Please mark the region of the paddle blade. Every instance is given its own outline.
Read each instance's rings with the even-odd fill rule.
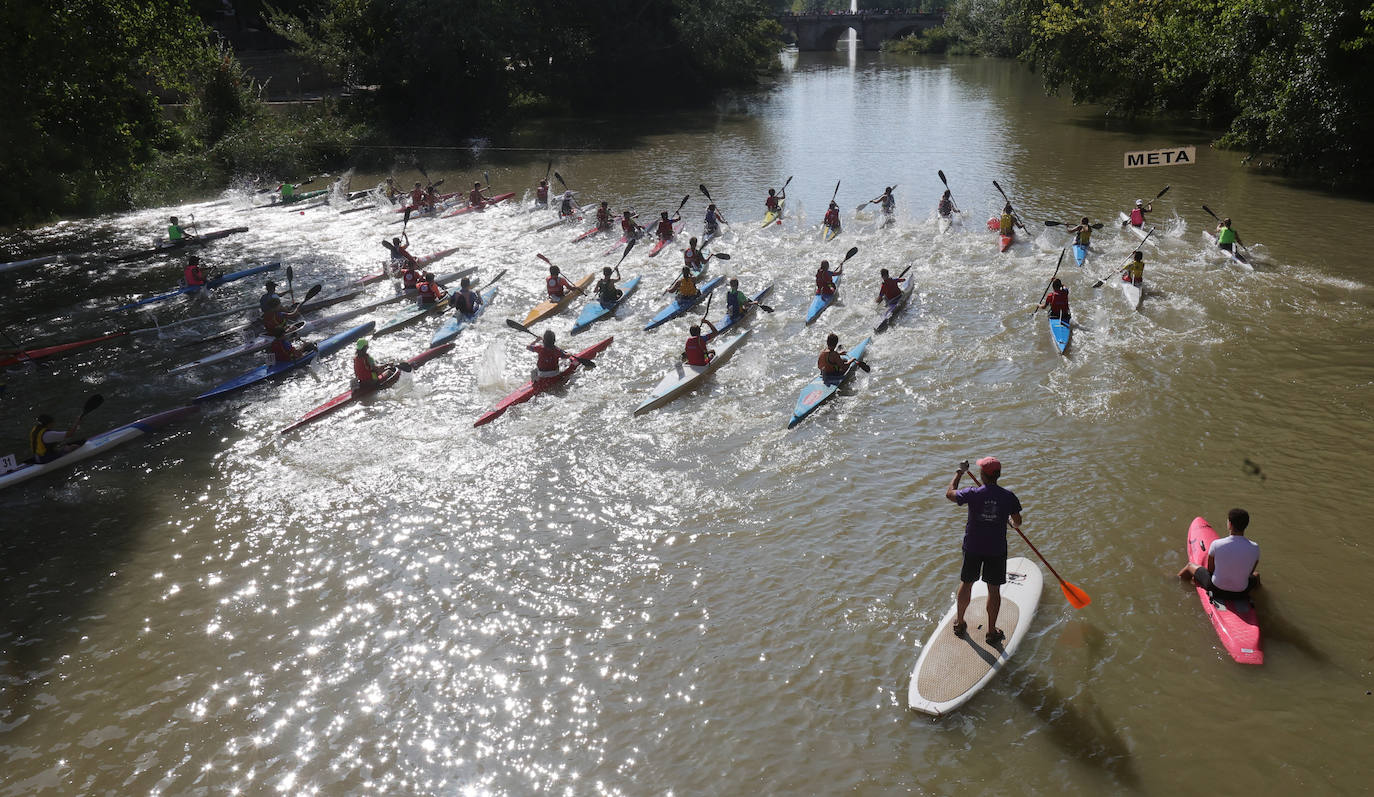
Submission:
[[[509,318],[505,320],[507,327],[531,334],[535,334],[523,324],[513,319]]]
[[[760,303],[756,305],[762,310],[767,313],[773,313],[775,309],[770,306]]]
[[[408,373],[413,372],[414,368],[410,363],[402,361],[392,364],[400,371]]]
[[[846,254],[843,262],[846,262],[853,257],[858,254],[859,250],[857,246],[850,248]]]
[[[101,394],[93,394],[85,403],[81,414],[85,415],[101,406],[105,400]]]
[[[948,188],[948,183],[945,174],[942,170],[937,170],[937,173],[942,183]]]
[[[862,360],[857,360],[856,364],[860,369],[866,373],[870,373],[871,369],[869,365]]]
[[[491,182],[490,180],[489,173],[484,171],[483,173],[484,177],[485,186],[489,187]]]
[[[1166,185],[1157,195],[1155,199],[1162,198],[1170,189],[1172,185]]]
[[[549,259],[541,253],[537,253],[536,256],[539,259],[545,262],[546,264],[553,265]]]
[[[620,259],[617,263],[616,268],[618,269],[619,265],[623,262],[635,245],[639,239],[631,239],[628,243]]]
[[[286,269],[286,277],[289,283],[293,280],[294,275],[293,266],[288,265]]]
[[[564,179],[556,170],[553,174],[556,180],[563,186],[566,191],[567,185]]]
[[[1065,226],[1063,222],[1049,220],[1044,221],[1045,226],[1049,227],[1060,226]]]
[[[699,184],[699,190],[709,201],[714,202],[708,190],[704,184]]]
[[[499,280],[507,273],[507,269],[503,269],[482,287],[488,287],[495,283]]]
[[[680,203],[678,210],[680,212],[688,201],[690,200],[690,193],[689,195],[685,195],[683,199]]]
[[[1090,596],[1080,588],[1066,581],[1060,580],[1061,589],[1065,597],[1074,608],[1079,609],[1084,608],[1090,604],[1091,600]]]
[[[1216,213],[1211,210],[1207,205],[1203,204],[1202,206],[1203,210],[1216,219],[1220,220]]]
[[[732,259],[730,254],[726,253],[715,253],[713,256],[717,259],[724,261],[728,261]]]
[[[302,302],[307,302],[319,294],[322,290],[322,284],[314,284],[307,292]]]

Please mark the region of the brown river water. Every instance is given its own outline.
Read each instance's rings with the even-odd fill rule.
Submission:
[[[524,379],[532,357],[501,318],[520,318],[540,297],[545,255],[575,278],[613,262],[603,242],[571,244],[573,227],[535,232],[550,216],[510,202],[481,214],[406,224],[414,252],[461,246],[437,271],[475,266],[484,280],[507,268],[490,312],[395,389],[286,437],[277,430],[344,388],[351,370],[346,350],[301,375],[206,405],[198,416],[70,469],[0,492],[0,794],[411,794],[1368,793],[1374,656],[1363,584],[1373,564],[1364,528],[1374,511],[1374,297],[1366,203],[1330,196],[1239,165],[1239,154],[1210,150],[1206,130],[1103,122],[1098,110],[1043,97],[1036,77],[1008,61],[835,54],[789,55],[775,85],[705,113],[555,122],[460,153],[432,153],[427,171],[456,188],[488,170],[496,189],[528,194],[550,159],[581,197],[656,215],[687,196],[688,233],[699,234],[705,183],[730,223],[710,273],[774,287],[746,345],[700,390],[644,417],[630,416],[680,350],[686,322],[642,331],[681,260],[673,249],[652,260],[638,247],[620,269],[645,281],[618,317],[570,340],[571,312],[544,324],[581,347],[614,334],[596,369],[478,429],[471,422]],[[375,271],[394,213],[248,209],[255,197],[234,191],[203,204],[67,222],[0,241],[0,260],[100,243],[100,252],[43,269],[0,274],[7,334],[44,344],[204,314],[208,305],[114,314],[109,308],[177,281],[180,258],[113,264],[105,256],[144,244],[174,212],[205,228],[252,227],[205,250],[226,271],[275,259],[293,267],[295,291]],[[956,588],[963,512],[942,497],[957,461],[995,454],[1004,462],[1003,484],[1021,496],[1027,534],[1060,573],[1093,597],[1075,611],[1050,575],[1029,635],[1006,669],[957,713],[936,720],[906,707],[910,671]],[[239,319],[233,316],[135,338],[8,374],[0,453],[22,453],[30,417],[46,410],[68,421],[92,392],[107,400],[82,426],[94,433],[173,406],[259,363],[259,354],[175,375],[167,370],[211,350],[186,345]],[[1199,514],[1221,527],[1230,506],[1247,507],[1262,554],[1265,664],[1249,668],[1229,660],[1191,590],[1178,582],[1188,524]],[[907,269],[918,287],[907,313],[868,347],[871,369],[795,430],[784,427],[827,331],[853,346],[873,329],[878,268]],[[1068,357],[1058,356],[1035,305],[1068,238],[1043,220],[1103,220],[1086,267],[1061,266],[1078,325]],[[1136,240],[1114,224],[1117,211],[1164,188],[1140,313],[1112,286],[1090,287],[1128,258]],[[816,262],[853,247],[838,305],[804,326]],[[1236,267],[1207,246],[1205,205],[1234,218],[1256,268]],[[983,221],[1001,205],[997,179],[1035,234],[1001,255]],[[1197,145],[1196,165],[1124,170],[1124,151]],[[427,347],[432,320],[373,343],[378,359],[406,358]],[[763,195],[791,175],[787,224],[761,231]],[[946,173],[964,222],[941,235],[932,211],[942,189],[936,170]],[[817,225],[838,179],[844,234],[823,245]],[[886,230],[862,203],[896,183],[897,222]],[[252,278],[218,292],[215,308],[253,303],[262,282]],[[1011,555],[1033,556],[1013,534]]]

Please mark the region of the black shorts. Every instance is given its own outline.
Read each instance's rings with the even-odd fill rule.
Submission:
[[[1007,561],[1007,555],[982,556],[965,552],[960,574],[961,582],[971,583],[980,579],[990,585],[1001,585],[1006,583]]]
[[[1193,574],[1194,582],[1214,597],[1221,599],[1234,599],[1247,598],[1249,590],[1253,588],[1255,584],[1254,575],[1250,577],[1245,591],[1237,593],[1219,589],[1213,584],[1210,572],[1204,567],[1198,567]]]

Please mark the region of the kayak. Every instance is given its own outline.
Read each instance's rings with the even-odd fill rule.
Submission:
[[[436,347],[449,342],[456,338],[467,325],[473,322],[483,314],[489,306],[497,291],[497,287],[493,286],[481,294],[481,303],[472,315],[468,315],[455,311],[435,333],[432,337],[430,343],[430,347]]]
[[[396,276],[391,273],[390,261],[383,261],[383,272],[365,276],[356,280],[357,284],[367,285]],[[447,257],[458,251],[459,247],[453,247],[435,252],[428,255],[416,258],[416,264],[422,267]]]
[[[412,215],[418,212],[423,212],[426,206],[420,205],[411,205],[407,204],[394,209],[394,213],[403,213],[408,210],[412,211]],[[450,192],[436,195],[437,200],[436,205],[441,204],[459,196],[461,192]],[[408,193],[404,198],[409,199]]]
[[[681,315],[704,300],[711,292],[724,282],[725,277],[719,276],[709,281],[706,285],[699,288],[698,294],[689,298],[677,297],[654,315],[644,329],[651,330]]]
[[[184,406],[147,417],[88,438],[77,448],[51,461],[40,464],[25,461],[16,469],[0,475],[0,490],[42,475],[55,471],[89,458],[174,422],[199,409],[191,406]]]
[[[1131,307],[1134,311],[1140,311],[1143,301],[1143,286],[1135,286],[1132,281],[1125,277],[1116,280],[1120,286],[1127,305]]]
[[[1086,245],[1074,244],[1072,247],[1073,254],[1076,265],[1081,268],[1085,267],[1086,262],[1088,255],[1089,249]]]
[[[642,278],[636,275],[621,287],[622,294],[620,298],[611,304],[605,304],[600,299],[594,298],[587,304],[579,315],[571,330],[573,335],[589,328],[595,323],[615,314],[620,306],[624,303],[637,288]]]
[[[954,635],[953,624],[957,615],[957,600],[942,618],[923,647],[910,679],[908,702],[909,708],[937,716],[948,714],[966,703],[1004,667],[1026,636],[1038,606],[1043,586],[1043,577],[1037,564],[1022,556],[1007,559],[1007,582],[999,589],[1001,600],[997,625],[1007,636],[1002,642],[990,644],[986,641],[988,592],[986,583],[980,580],[973,583],[971,599],[964,616],[968,628],[962,637]]]
[[[482,426],[495,420],[511,407],[529,400],[535,396],[567,381],[581,365],[578,359],[570,359],[569,364],[563,367],[557,375],[536,379],[521,386],[498,402],[494,408],[477,419],[473,427]],[[609,337],[578,353],[577,357],[587,361],[593,359],[613,342],[613,337]]]
[[[1056,347],[1058,351],[1061,355],[1065,355],[1072,339],[1072,330],[1070,324],[1066,323],[1058,318],[1049,318],[1049,328]]]
[[[637,416],[663,406],[680,396],[692,390],[709,375],[727,362],[730,357],[743,343],[751,331],[747,329],[733,337],[723,341],[712,359],[704,366],[688,365],[680,361],[661,379],[648,398],[635,409],[633,414]]]
[[[164,241],[150,248],[130,253],[114,258],[114,262],[125,262],[150,257],[161,253],[179,250],[191,244],[203,244],[224,238],[228,236],[249,231],[248,227],[242,226],[213,231],[199,235],[174,241]]]
[[[657,256],[667,245],[673,241],[678,233],[680,233],[684,225],[684,221],[678,221],[673,225],[674,235],[656,240],[648,255],[651,258]]]
[[[723,232],[718,228],[714,231],[704,231],[701,239],[700,248],[704,250],[711,242],[723,236]]]
[[[442,217],[447,218],[462,215],[475,210],[481,211],[488,207],[510,199],[515,196],[515,192],[511,192],[502,194],[495,195],[480,206],[467,205],[453,210]]]
[[[399,312],[377,327],[373,333],[373,337],[377,337],[394,332],[409,326],[428,316],[441,313],[448,310],[453,293],[449,291],[441,298],[429,304],[416,304]]]
[[[623,251],[623,245],[628,244],[631,238],[631,233],[623,233],[617,242],[603,252],[603,256],[610,256],[619,253]],[[645,229],[639,227],[634,235],[634,240],[638,242],[651,234]]]
[[[905,309],[914,290],[915,282],[913,278],[907,278],[906,287],[897,298],[887,302],[883,315],[873,330],[875,334],[885,331],[890,325]]]
[[[785,199],[780,199],[777,213],[771,210],[766,213],[761,228],[765,229],[775,223],[780,225],[782,223],[783,213],[785,209]]]
[[[838,299],[838,288],[843,275],[833,277],[834,290],[828,293],[814,293],[806,315],[805,323],[809,325],[815,321],[825,309],[832,305]]]
[[[575,213],[568,215],[561,215],[554,221],[546,223],[537,228],[535,232],[544,232],[570,223],[582,221],[587,213],[595,210],[597,206],[595,203],[579,207]],[[537,211],[542,208],[536,208]]]
[[[371,333],[375,326],[375,322],[370,321],[321,341],[314,349],[302,354],[298,359],[283,363],[272,363],[260,366],[197,396],[194,400],[197,403],[220,397],[257,384],[270,379],[280,377],[291,371],[309,364],[320,357],[326,356],[360,337]]]
[[[1204,611],[1208,616],[1224,648],[1236,662],[1244,664],[1263,664],[1263,653],[1261,635],[1257,614],[1253,602],[1248,598],[1234,598],[1218,599],[1209,594],[1207,590],[1198,585],[1196,590]],[[1189,528],[1187,539],[1187,552],[1190,563],[1201,566],[1206,566],[1210,544],[1219,536],[1203,517],[1194,518]]]
[[[200,292],[202,288],[209,289],[234,281],[270,271],[274,271],[280,268],[280,262],[275,262],[270,264],[254,267],[216,277],[207,281],[204,286],[185,286],[169,292],[141,299],[115,308],[118,312],[173,298],[181,295]]]
[[[0,350],[0,367],[5,367],[37,361],[57,356],[79,349],[124,337],[131,333],[128,331],[121,331],[98,337],[74,342],[24,350]]]
[[[272,205],[266,206],[291,204],[305,200],[310,199],[328,194],[331,189],[317,189],[283,198],[278,194],[274,199]]]
[[[999,252],[1005,252],[1015,243],[1015,230],[1013,229],[1007,234],[999,234]]]
[[[705,338],[709,341],[719,337],[735,326],[744,323],[757,309],[755,305],[750,305],[741,315],[733,319],[726,315],[716,327],[716,332],[705,334]],[[752,297],[752,301],[756,303],[761,301],[771,290],[773,286],[769,284]]]
[[[830,398],[853,377],[854,373],[859,370],[857,361],[862,359],[867,347],[871,341],[871,337],[865,339],[847,353],[854,361],[842,377],[828,382],[821,373],[816,375],[801,391],[795,404],[788,428],[793,428]]]
[[[343,393],[316,407],[288,426],[282,429],[279,433],[284,434],[319,419],[340,409],[363,397],[392,386],[399,380],[402,371],[394,365],[390,365],[377,385],[364,387],[352,387]],[[407,360],[407,364],[413,368],[447,352],[453,348],[455,344],[447,343],[427,350]]]
[[[594,227],[589,230],[577,236],[572,242],[577,243],[592,237],[600,233],[609,232],[612,228],[608,227],[604,229],[598,227]]]
[[[0,272],[2,272],[50,264],[58,261],[62,259],[64,255],[51,255],[47,256],[0,263]]]
[[[1253,271],[1253,266],[1245,256],[1234,249],[1230,250],[1221,249],[1218,244],[1218,239],[1216,234],[1211,231],[1204,230],[1204,234],[1218,251],[1229,258],[1233,262],[1237,263]]]
[[[1130,223],[1130,217],[1128,213],[1124,212],[1119,212],[1118,216],[1122,227],[1128,230],[1136,236],[1139,240],[1144,241],[1149,233],[1149,228],[1144,227],[1143,225],[1138,227]]]
[[[529,326],[560,312],[572,302],[574,298],[585,292],[595,278],[595,274],[588,274],[576,283],[573,290],[566,291],[562,297],[557,300],[548,299],[536,305],[527,315],[524,321],[524,326]]]
[[[937,220],[937,233],[941,235],[949,231],[952,226],[952,221],[949,217],[939,216]]]
[[[833,227],[825,226],[823,229],[823,242],[829,242],[835,239],[841,232],[841,227]]]

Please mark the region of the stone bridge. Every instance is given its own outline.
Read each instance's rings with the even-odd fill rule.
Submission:
[[[944,24],[943,13],[893,13],[860,12],[856,13],[818,13],[781,15],[776,18],[801,51],[818,51],[835,49],[840,38],[846,36],[850,28],[857,31],[860,46],[866,50],[879,50],[884,41],[899,38]]]

